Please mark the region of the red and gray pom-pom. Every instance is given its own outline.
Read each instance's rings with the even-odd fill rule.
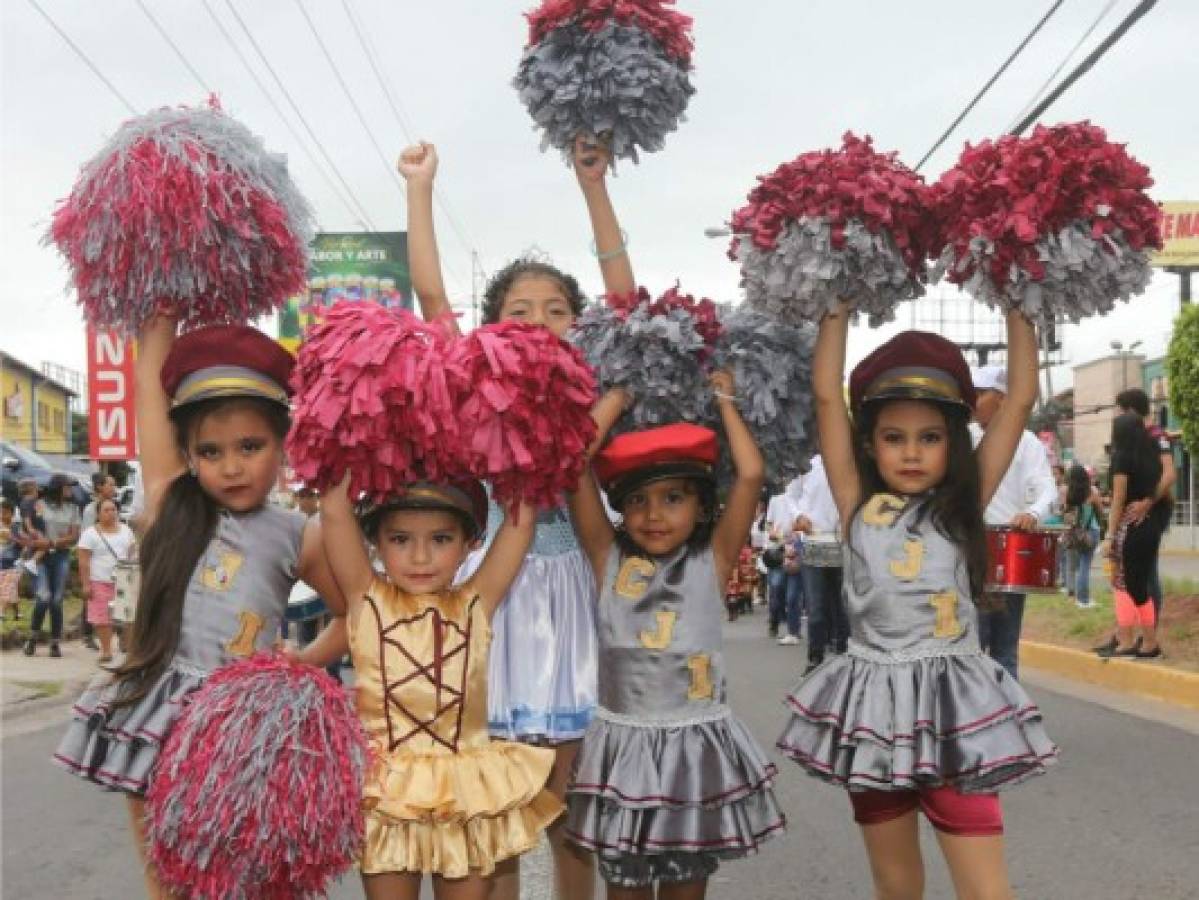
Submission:
[[[870,140],[846,132],[841,149],[805,153],[760,179],[749,195],[749,203],[734,213],[730,222],[736,236],[729,254],[740,262],[746,297],[752,307],[789,325],[817,322],[843,299],[852,301],[854,311],[867,314],[872,325],[893,319],[897,303],[923,295],[928,257],[938,237],[928,205],[928,190],[920,176],[898,161],[895,153],[876,153]]]
[[[185,328],[225,322],[246,323],[277,308],[304,286],[313,214],[288,175],[284,156],[268,152],[258,138],[214,105],[207,108],[163,108],[128,121],[82,170],[70,194],[55,210],[47,237],[67,259],[78,299],[90,324],[132,333],[159,311],[179,316]]]
[[[674,0],[548,0],[529,15],[530,37],[513,82],[537,127],[543,131],[542,148],[554,146],[569,158],[577,136],[605,139],[614,157],[636,160],[639,149],[650,153],[663,147],[666,135],[677,129],[694,89],[689,78],[691,51],[690,18],[669,8]]]
[[[350,496],[383,501],[415,481],[440,480],[456,468],[447,456],[458,443],[455,405],[444,367],[447,338],[441,325],[428,325],[406,311],[391,312],[375,304],[344,302],[331,307],[323,321],[312,328],[300,350],[293,376],[295,407],[287,445],[288,458],[299,479],[321,491],[337,484],[348,470],[350,477]]]
[[[170,734],[155,767],[146,806],[151,861],[163,885],[178,897],[284,900],[325,896],[330,880],[349,867],[360,852],[364,827],[361,806],[361,791],[368,755],[366,737],[342,686],[323,672],[265,653],[217,670],[190,699]]]
[[[943,250],[936,271],[994,308],[1019,310],[1034,321],[1071,320],[1110,311],[1117,299],[1126,299],[1145,290],[1151,276],[1149,249],[1161,247],[1160,210],[1146,192],[1153,183],[1148,168],[1129,155],[1124,146],[1109,141],[1103,128],[1084,122],[1048,127],[1038,126],[1028,138],[1009,136],[965,148],[956,166],[945,173],[933,188],[934,205],[943,229]]]
[[[612,430],[613,434],[656,427],[681,421],[713,425],[712,393],[708,384],[709,362],[720,332],[716,306],[711,301],[682,294],[676,286],[655,300],[643,287],[630,297],[610,297],[607,305],[588,308],[577,318],[571,337],[595,370],[602,392],[615,387],[623,388],[632,398],[632,408]]]
[[[447,374],[456,398],[455,409],[461,436],[457,452],[465,473],[490,482],[494,499],[504,507],[526,501],[542,509],[561,506],[564,492],[574,490],[585,467],[586,450],[596,434],[590,411],[595,398],[595,379],[579,352],[545,328],[512,322],[479,327],[451,345],[446,361]]]

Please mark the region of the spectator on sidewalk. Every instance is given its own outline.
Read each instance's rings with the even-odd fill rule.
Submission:
[[[842,595],[842,565],[813,565],[806,556],[801,569],[808,614],[808,672],[823,662],[827,649],[843,654],[847,649],[848,623]],[[802,492],[798,501],[796,527],[809,541],[814,538],[840,543],[840,521],[821,456],[817,455],[812,458],[812,468],[804,477]]]
[[[8,608],[12,607],[16,618],[19,618],[19,606],[18,585],[21,571],[17,564],[20,557],[20,549],[15,532],[18,527],[15,520],[15,505],[6,499],[0,499],[0,616],[7,614]]]
[[[1161,474],[1152,495],[1130,505],[1126,511],[1135,523],[1143,521],[1157,503],[1163,504],[1166,510],[1164,528],[1168,529],[1173,502],[1173,487],[1177,478],[1170,437],[1153,420],[1148,396],[1144,390],[1137,388],[1123,390],[1116,398],[1116,405],[1119,413],[1134,413],[1140,417],[1157,447],[1161,466]],[[1160,575],[1160,568],[1156,561],[1150,575],[1149,589],[1155,606],[1155,616],[1159,620],[1164,597]]]
[[[47,610],[51,618],[50,657],[61,657],[60,643],[63,629],[63,601],[69,573],[71,552],[80,535],[80,510],[70,495],[68,478],[56,473],[51,479],[42,506],[42,516],[45,526],[44,536],[37,546],[47,551],[40,564],[36,594],[36,601],[31,623],[31,633],[24,647],[24,654],[31,657],[34,653]]]
[[[85,530],[95,525],[97,520],[97,508],[100,501],[116,498],[117,488],[116,482],[113,477],[102,472],[94,472],[91,477],[94,495],[93,500],[85,506],[82,513],[81,528]]]
[[[18,482],[18,507],[21,526],[17,538],[21,550],[20,565],[24,568],[36,579],[47,551],[43,545],[45,538],[45,525],[43,517],[43,502],[40,497],[37,483],[34,479],[28,478]]]
[[[802,578],[797,560],[792,556],[794,572],[787,572],[786,552],[793,542],[795,521],[798,514],[796,504],[802,492],[803,476],[791,480],[782,493],[772,497],[768,505],[766,517],[769,534],[775,550],[783,548],[785,558],[768,572],[769,632],[771,637],[776,637],[781,623],[785,620],[787,633],[779,638],[779,643],[785,645],[798,645],[801,625],[802,601]]]
[[[1062,519],[1065,530],[1061,539],[1066,571],[1064,585],[1069,599],[1077,604],[1080,609],[1092,607],[1089,584],[1092,561],[1101,536],[1101,499],[1085,468],[1075,463],[1068,472]]]
[[[1057,490],[1045,447],[1032,432],[1024,430],[1011,464],[984,513],[987,527],[1008,526],[1021,530],[1032,530],[1050,516],[1057,497]],[[979,612],[979,641],[984,650],[1014,677],[1018,679],[1018,661],[1019,643],[1026,597],[1024,593],[1002,592],[993,597],[997,609]],[[973,377],[976,392],[975,423],[970,426],[975,447],[1005,399],[1007,392],[1007,373],[1002,366],[989,366],[975,370]]]
[[[78,544],[79,571],[83,596],[86,601],[86,617],[95,629],[100,641],[100,664],[112,661],[112,627],[109,605],[115,594],[114,574],[117,564],[132,559],[135,542],[133,531],[119,519],[119,506],[114,498],[97,500],[97,522],[83,531]]]

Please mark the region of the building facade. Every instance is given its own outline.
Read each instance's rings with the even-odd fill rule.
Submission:
[[[72,416],[72,404],[77,392],[6,352],[0,352],[0,438],[36,452],[59,454],[71,454]]]
[[[1073,430],[1074,458],[1079,462],[1105,471],[1108,466],[1108,447],[1110,443],[1112,423],[1116,415],[1115,398],[1124,389],[1144,386],[1143,372],[1146,363],[1145,356],[1126,353],[1117,353],[1074,366]]]

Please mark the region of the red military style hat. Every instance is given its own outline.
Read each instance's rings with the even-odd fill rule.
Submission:
[[[954,343],[935,333],[916,331],[905,331],[883,344],[859,363],[850,374],[849,385],[851,406],[855,411],[868,402],[887,399],[917,399],[973,408],[976,394],[969,368],[960,350]]]
[[[173,409],[204,400],[220,397],[258,397],[287,406],[291,392],[289,381],[294,364],[294,357],[276,342],[255,328],[239,325],[222,325],[202,328],[185,333],[174,342],[161,370],[161,385],[171,399]]]
[[[619,435],[594,457],[594,469],[613,507],[618,508],[628,494],[644,484],[669,478],[695,478],[715,482],[714,468],[719,452],[717,436],[711,429],[687,423],[675,424]]]

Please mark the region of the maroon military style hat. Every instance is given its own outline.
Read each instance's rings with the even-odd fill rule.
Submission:
[[[618,507],[629,493],[644,484],[669,478],[697,478],[714,482],[714,468],[719,452],[717,436],[711,429],[687,423],[676,424],[619,435],[594,457],[594,469],[613,506]]]
[[[403,494],[379,504],[369,504],[359,509],[363,530],[369,534],[373,533],[383,514],[395,510],[435,510],[459,514],[470,522],[470,537],[480,536],[485,529],[488,517],[488,497],[482,483],[475,479],[463,479],[444,483],[423,482],[412,484],[406,487]]]
[[[186,332],[175,341],[163,365],[160,376],[163,389],[172,400],[172,408],[219,397],[259,397],[287,406],[291,390],[289,383],[294,363],[294,357],[275,341],[253,327],[237,325],[219,325]]]
[[[850,376],[849,389],[852,409],[859,409],[865,402],[888,399],[919,399],[973,408],[976,395],[969,368],[960,350],[954,343],[935,333],[905,330],[872,352],[855,367]]]

